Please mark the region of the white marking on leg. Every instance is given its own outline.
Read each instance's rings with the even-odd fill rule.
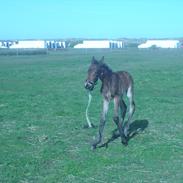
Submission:
[[[128,134],[128,133],[131,121],[132,116],[134,112],[133,97],[133,92],[132,94],[133,90],[132,92],[132,86],[130,86],[127,91],[127,96],[129,100],[129,107],[128,116],[128,120],[126,125],[124,129],[124,133],[127,138]]]
[[[120,100],[119,97],[114,97],[114,115],[115,117],[119,116],[119,104]]]
[[[127,96],[128,98],[132,98],[132,87],[130,86],[127,91]]]
[[[132,114],[133,112],[133,108],[131,104],[129,107],[129,113]]]
[[[132,87],[130,86],[127,91],[127,96],[129,100],[129,105],[130,103],[129,108],[129,116],[133,113],[134,109],[133,102],[133,98]]]
[[[106,119],[106,115],[108,111],[109,105],[109,100],[108,102],[105,98],[103,102],[103,106],[102,117],[104,121]]]

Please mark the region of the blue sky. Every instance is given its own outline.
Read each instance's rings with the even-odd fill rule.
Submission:
[[[53,38],[121,38],[125,37],[130,38],[140,38],[144,37],[149,38],[165,38],[169,37],[174,38],[179,37],[183,37],[183,16],[182,14],[183,0],[28,0],[30,1],[22,0],[0,0],[0,8],[1,6],[0,15],[1,19],[0,26],[0,39],[39,39],[46,38],[44,39]]]

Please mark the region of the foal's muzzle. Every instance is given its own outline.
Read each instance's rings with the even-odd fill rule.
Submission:
[[[94,89],[95,83],[91,81],[86,80],[85,84],[84,85],[86,89],[92,91]]]

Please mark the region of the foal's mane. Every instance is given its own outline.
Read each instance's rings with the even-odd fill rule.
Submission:
[[[107,73],[112,73],[113,72],[111,68],[106,64],[104,63],[100,63],[100,69],[106,72]]]

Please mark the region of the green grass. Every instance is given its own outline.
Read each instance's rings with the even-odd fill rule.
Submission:
[[[0,182],[4,183],[9,182],[16,183],[52,183],[62,182],[77,183],[81,182],[92,183],[104,182],[111,183],[155,183],[159,182],[178,183],[183,181],[183,114],[183,50],[137,50],[132,50],[68,50],[60,52],[52,52],[48,55],[26,56],[0,56]],[[127,147],[122,146],[119,138],[110,143],[108,148],[101,148],[91,152],[90,145],[94,136],[96,136],[98,129],[82,129],[83,125],[86,124],[85,114],[85,110],[87,103],[87,95],[83,86],[90,60],[94,54],[98,59],[104,54],[106,63],[114,70],[127,70],[133,75],[135,82],[135,92],[136,110],[133,120],[148,120],[148,127],[142,132],[130,140]],[[93,98],[89,113],[92,122],[97,125],[99,122],[99,118],[102,105],[102,98],[99,93],[100,85],[100,81],[93,93]],[[105,131],[105,140],[111,136],[111,131],[116,127],[112,121],[112,104],[111,104]]]

